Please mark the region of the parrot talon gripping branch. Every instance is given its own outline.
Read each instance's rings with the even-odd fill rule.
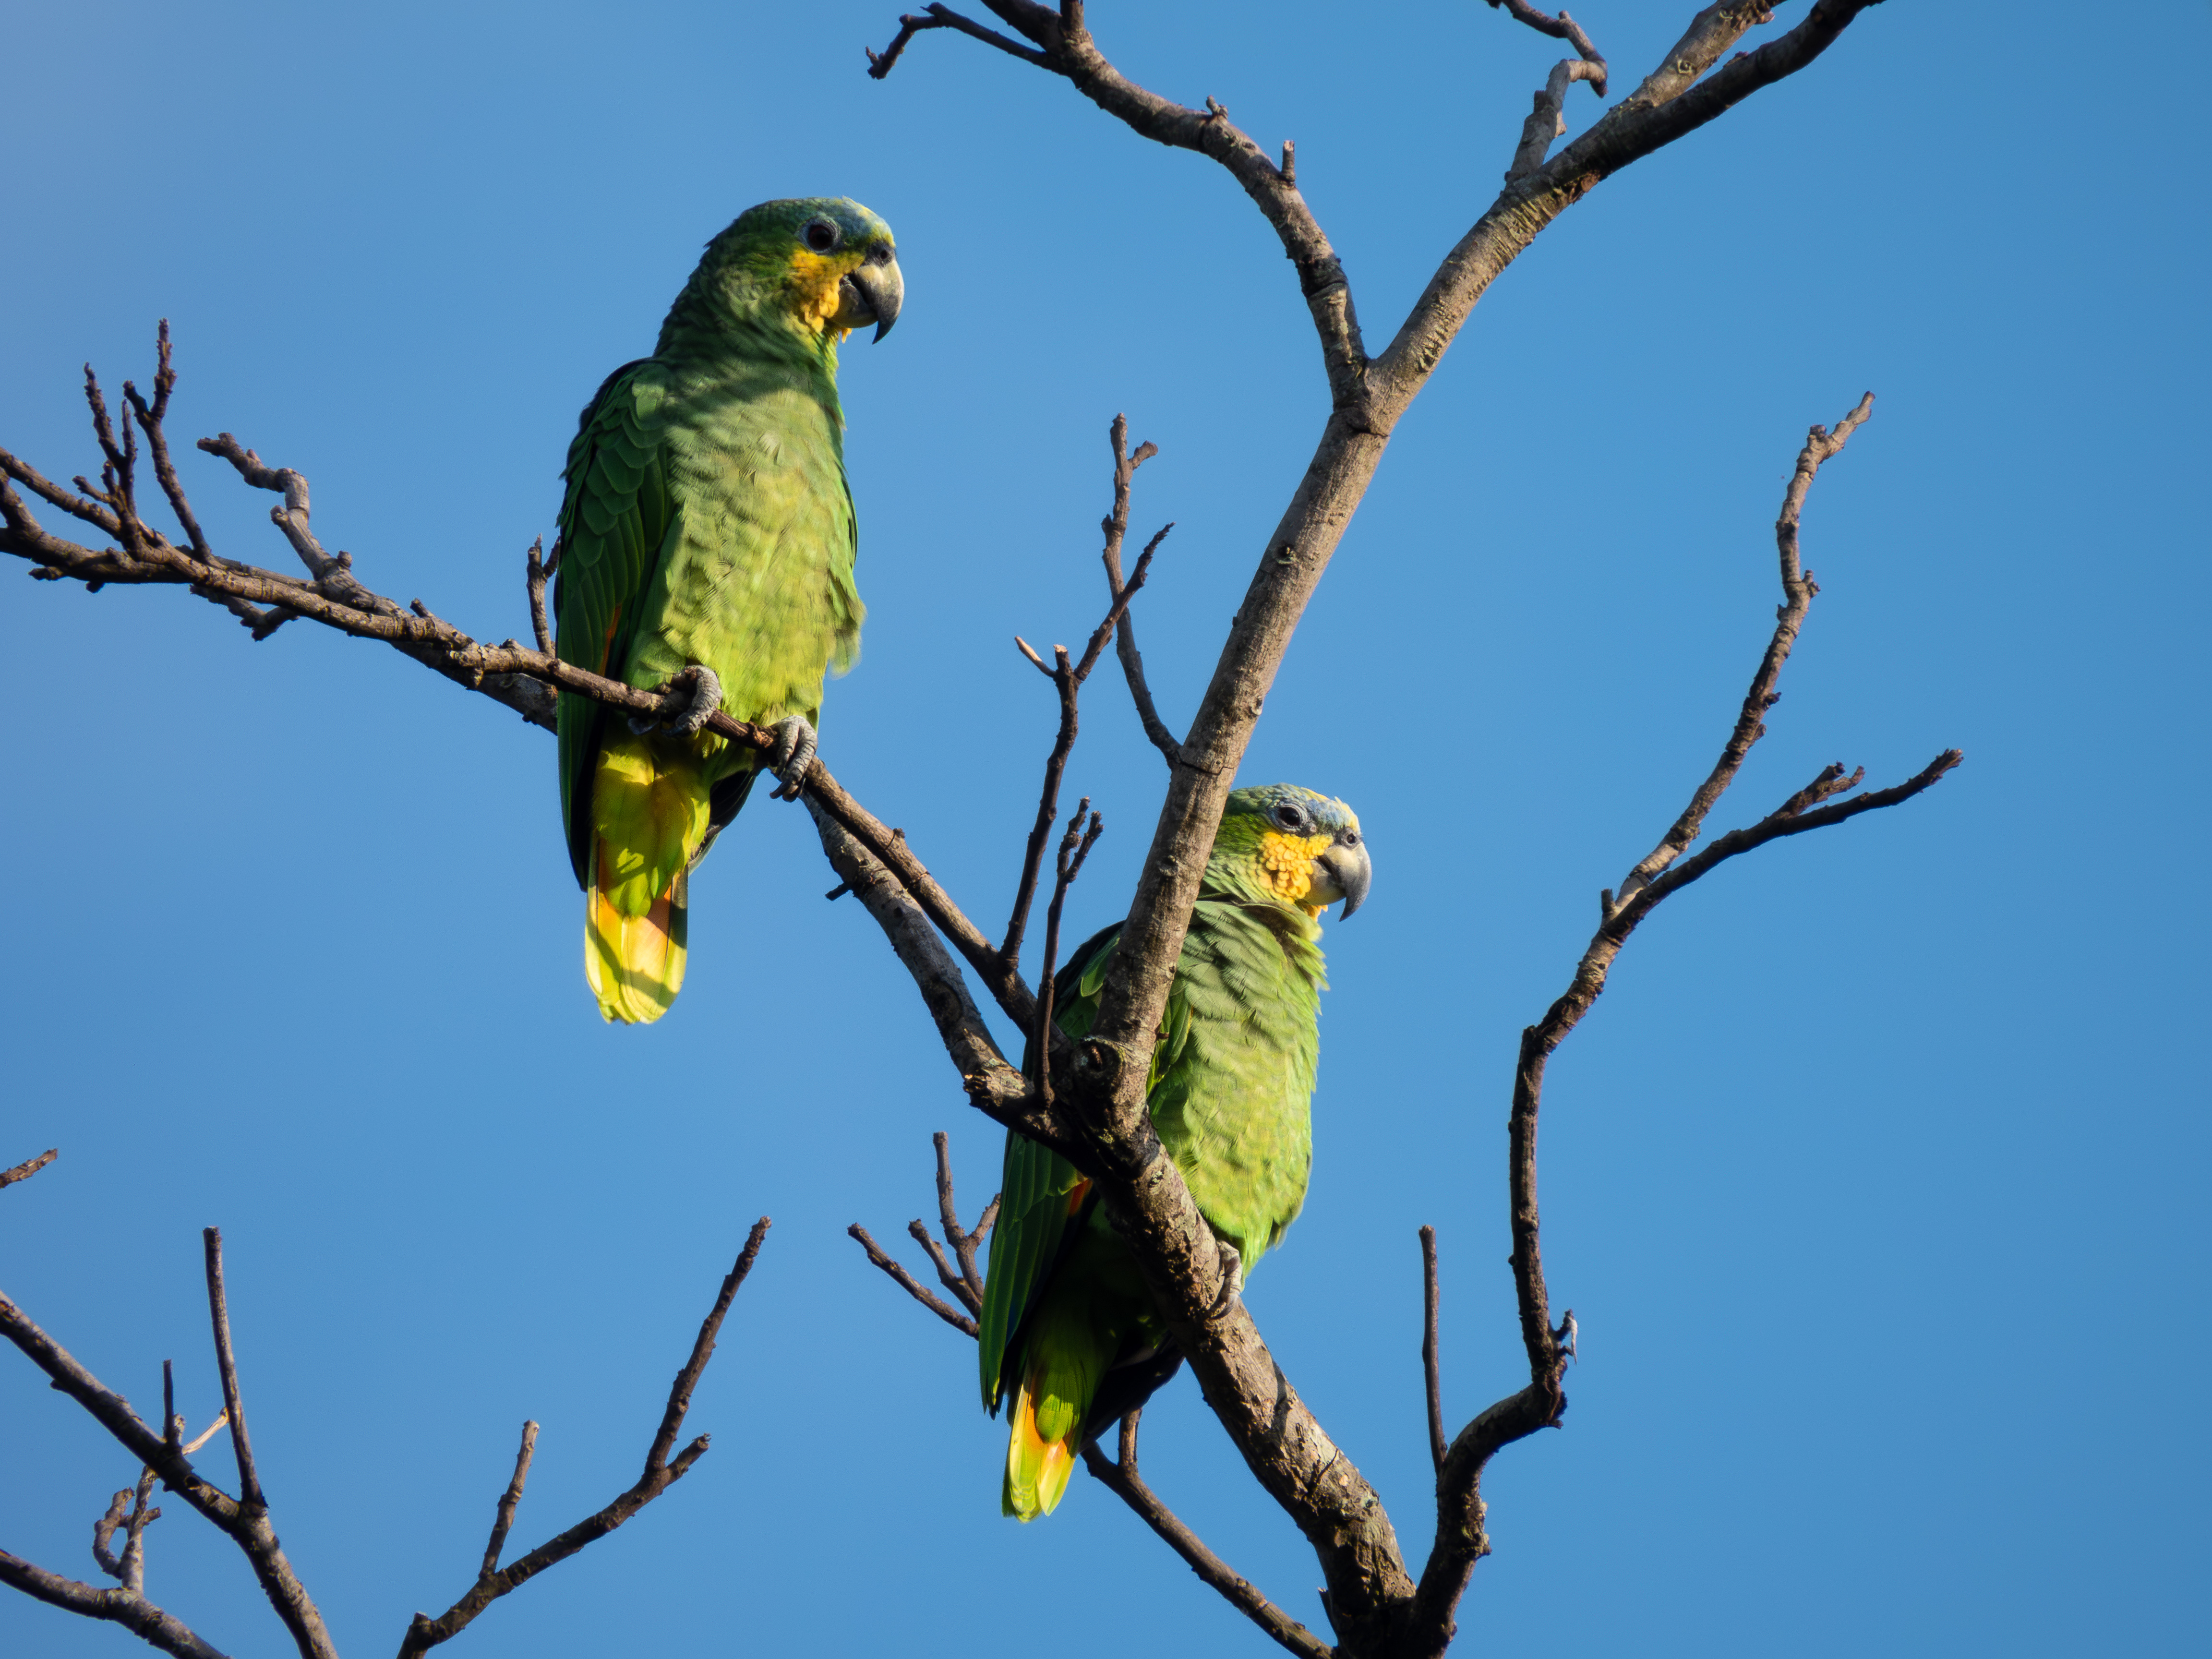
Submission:
[[[1322,902],[1360,903],[1369,867],[1347,809],[1298,789],[1231,790],[1291,638],[1405,413],[1490,285],[1545,228],[1613,176],[1820,60],[1870,0],[1815,0],[1799,23],[1739,52],[1765,5],[1707,5],[1634,89],[1567,138],[1564,114],[1575,85],[1604,96],[1606,63],[1578,27],[1509,0],[1509,16],[1575,49],[1540,80],[1533,114],[1500,134],[1507,182],[1449,250],[1380,354],[1368,353],[1343,265],[1291,173],[1212,101],[1194,110],[1128,81],[1099,50],[1080,1],[985,0],[1006,34],[937,3],[908,16],[867,72],[881,80],[921,33],[944,30],[1055,76],[1140,137],[1220,165],[1280,240],[1316,332],[1319,435],[1278,522],[1268,529],[1205,693],[1181,736],[1163,720],[1146,686],[1129,612],[1159,536],[1122,580],[1129,480],[1148,454],[1114,423],[1115,507],[1106,523],[1109,611],[1082,654],[1028,655],[1054,686],[1060,716],[1004,935],[987,938],[897,833],[848,795],[787,723],[818,720],[824,678],[853,661],[861,620],[835,380],[837,345],[856,327],[886,335],[903,302],[890,229],[857,204],[834,198],[763,204],[714,239],[648,356],[616,369],[586,409],[569,459],[554,557],[526,561],[534,648],[485,642],[374,592],[312,529],[307,481],[223,436],[200,446],[283,501],[270,515],[307,572],[286,574],[218,556],[191,510],[162,435],[173,377],[165,325],[152,399],[127,385],[119,420],[86,379],[101,475],[67,489],[0,450],[0,549],[88,589],[170,583],[222,606],[262,640],[293,619],[378,641],[559,736],[563,828],[586,908],[586,973],[607,1018],[642,1024],[665,1012],[683,980],[686,875],[764,770],[781,766],[814,819],[827,859],[907,968],[969,1103],[1010,1131],[1001,1207],[962,1233],[939,1143],[946,1258],[930,1249],[948,1303],[906,1274],[900,1284],[977,1339],[986,1404],[1013,1403],[1001,1501],[1027,1516],[1057,1503],[1078,1455],[1224,1598],[1286,1650],[1313,1658],[1432,1659],[1449,1647],[1474,1563],[1489,1550],[1480,1480],[1496,1451],[1561,1420],[1572,1322],[1552,1323],[1539,1241],[1534,1133],[1547,1060],[1594,1004],[1625,942],[1654,907],[1738,854],[1913,798],[1960,763],[1949,750],[1907,781],[1863,793],[1840,768],[1824,772],[1765,817],[1688,851],[1764,726],[1775,680],[1816,589],[1797,563],[1797,513],[1814,473],[1867,416],[1870,401],[1806,442],[1778,526],[1785,604],[1734,735],[1677,823],[1608,897],[1565,991],[1522,1036],[1512,1080],[1505,1170],[1514,1285],[1529,1381],[1444,1437],[1430,1255],[1424,1364],[1436,1461],[1434,1545],[1415,1571],[1380,1496],[1298,1396],[1237,1291],[1297,1208]],[[1061,836],[1040,983],[1025,982],[1019,959],[1077,728],[1077,692],[1111,638],[1146,735],[1169,767],[1165,797],[1121,921],[1057,961],[1057,914],[1099,824],[1080,810]],[[1137,1408],[1174,1367],[1189,1364],[1205,1401],[1257,1482],[1315,1549],[1334,1645],[1286,1617],[1176,1522],[1137,1474]],[[3,1301],[0,1331],[240,1543],[304,1656],[333,1654],[259,1507],[216,1492]],[[1231,951],[1255,952],[1288,999],[1243,1069],[1206,1055],[1238,1011],[1206,1006],[1208,963]],[[1258,1101],[1275,1134],[1269,1179],[1231,1180],[1187,1144],[1175,1111]],[[544,1564],[626,1518],[650,1480],[523,1561],[485,1575],[442,1620],[414,1621],[404,1652],[420,1652]],[[763,646],[741,648],[713,597],[714,572],[755,568],[769,544],[790,548],[799,568],[751,618]],[[705,1328],[648,1459],[665,1485],[704,1444],[670,1457],[684,1394],[713,1342]],[[6,1581],[94,1617],[114,1617],[34,1570],[0,1557]],[[696,732],[671,730],[701,688],[670,685],[694,664],[712,670],[720,695]],[[980,1012],[969,975],[1030,1043],[1022,1066],[1009,1063]],[[137,497],[138,435],[179,534],[148,524]],[[83,546],[40,526],[32,498],[90,527],[112,545]],[[740,394],[710,411],[693,394],[717,377]],[[703,527],[724,507],[747,519],[735,541]],[[1118,1464],[1095,1443],[1108,1422],[1122,1425]],[[975,1261],[987,1231],[994,1273]]]

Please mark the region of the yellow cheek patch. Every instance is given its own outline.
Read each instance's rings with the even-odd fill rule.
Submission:
[[[841,307],[840,280],[860,264],[862,255],[855,251],[821,256],[802,247],[792,255],[790,287],[792,309],[805,325],[817,334],[826,328]]]
[[[1333,836],[1297,836],[1270,830],[1262,835],[1257,862],[1266,874],[1275,896],[1287,903],[1302,903],[1312,884],[1311,868],[1314,860],[1333,844]],[[1311,915],[1316,907],[1306,907]]]

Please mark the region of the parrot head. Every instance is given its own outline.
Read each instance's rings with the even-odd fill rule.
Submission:
[[[853,329],[873,324],[878,341],[886,335],[900,313],[903,290],[892,231],[880,218],[854,201],[841,198],[775,200],[749,209],[710,242],[693,282],[696,287],[704,280],[736,313],[781,313],[810,335],[841,338]]]
[[[1347,917],[1363,903],[1370,889],[1372,863],[1355,813],[1342,802],[1291,784],[1243,787],[1231,793],[1209,861],[1206,884],[1209,888],[1298,907],[1310,918],[1340,899]]]

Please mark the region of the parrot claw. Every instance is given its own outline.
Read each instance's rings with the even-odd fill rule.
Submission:
[[[778,734],[778,742],[767,758],[767,765],[781,781],[781,787],[774,792],[772,799],[795,800],[804,787],[817,753],[817,739],[814,728],[802,717],[792,716],[775,723],[770,729]]]
[[[1213,1311],[1217,1316],[1224,1316],[1241,1297],[1244,1274],[1241,1255],[1236,1247],[1217,1235],[1216,1239],[1217,1249],[1225,1265],[1222,1289],[1216,1301]]]
[[[684,737],[696,736],[720,706],[723,693],[718,677],[704,665],[694,663],[655,690],[663,695],[688,691],[688,700],[674,714],[630,716],[628,723],[632,732],[642,735],[656,731],[671,732]]]

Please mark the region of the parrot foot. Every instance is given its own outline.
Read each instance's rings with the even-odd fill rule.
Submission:
[[[723,692],[718,677],[704,665],[694,663],[655,690],[661,694],[688,693],[688,698],[672,715],[634,715],[627,721],[632,732],[642,735],[656,731],[671,732],[687,738],[696,734],[721,704]]]
[[[767,765],[781,781],[781,787],[774,792],[772,799],[795,800],[804,787],[817,753],[817,738],[814,728],[802,717],[792,716],[775,723],[770,729],[778,734],[778,743],[767,757]]]
[[[1224,1316],[1241,1296],[1244,1275],[1241,1254],[1236,1247],[1217,1235],[1216,1239],[1217,1249],[1225,1265],[1222,1289],[1216,1300],[1212,1312],[1216,1317]]]

